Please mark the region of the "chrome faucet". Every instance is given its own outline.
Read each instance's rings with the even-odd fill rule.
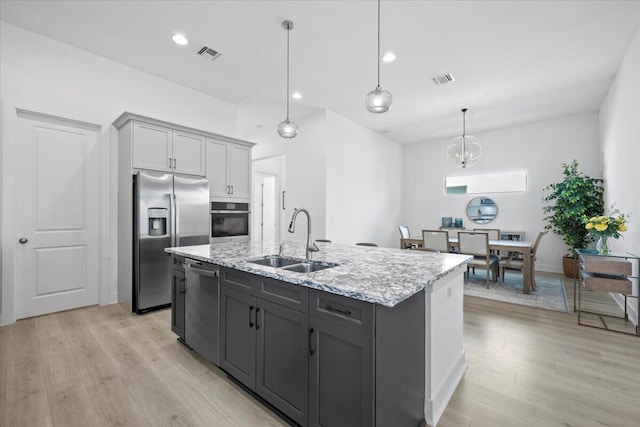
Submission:
[[[306,261],[311,261],[311,257],[310,253],[316,252],[320,251],[319,250],[314,241],[310,243],[311,233],[311,220],[309,212],[306,209],[302,208],[301,209],[295,208],[288,230],[290,233],[294,233],[295,229],[295,223],[297,216],[300,212],[304,212],[307,217],[307,225],[308,227],[305,257]]]

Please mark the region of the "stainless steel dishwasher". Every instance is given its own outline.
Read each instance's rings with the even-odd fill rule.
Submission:
[[[219,266],[191,259],[185,259],[184,264],[186,284],[185,305],[185,340],[186,344],[205,358],[217,366],[219,365],[219,292]]]

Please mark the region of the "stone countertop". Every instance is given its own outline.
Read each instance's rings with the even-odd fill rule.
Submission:
[[[317,242],[320,251],[313,254],[313,260],[338,264],[338,266],[310,273],[299,273],[255,264],[248,261],[279,254],[279,242],[248,243],[219,243],[206,245],[166,248],[166,252],[243,271],[348,297],[389,307],[393,307],[418,292],[432,289],[437,280],[463,266],[471,257],[466,255],[433,253],[418,251]],[[305,255],[305,242],[284,241],[283,256],[303,260]]]

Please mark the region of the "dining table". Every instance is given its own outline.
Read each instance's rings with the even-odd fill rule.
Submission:
[[[532,257],[532,252],[533,242],[516,240],[489,240],[489,249],[495,251],[502,251],[510,254],[515,253],[522,254],[523,262],[522,272],[523,276],[523,294],[530,294],[535,287]],[[418,247],[422,247],[423,240],[421,236],[409,236],[411,237],[401,239],[401,249],[409,248],[413,246]],[[455,250],[459,249],[458,236],[450,236],[449,241],[450,247]]]

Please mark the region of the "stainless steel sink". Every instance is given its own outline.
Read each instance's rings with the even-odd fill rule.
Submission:
[[[310,262],[303,262],[281,268],[284,270],[295,272],[304,273],[309,273],[326,269],[331,268],[337,266],[337,264],[328,263]]]
[[[288,266],[301,263],[300,259],[294,259],[280,256],[276,255],[272,255],[267,257],[259,259],[248,261],[252,263],[270,267],[277,268]]]

